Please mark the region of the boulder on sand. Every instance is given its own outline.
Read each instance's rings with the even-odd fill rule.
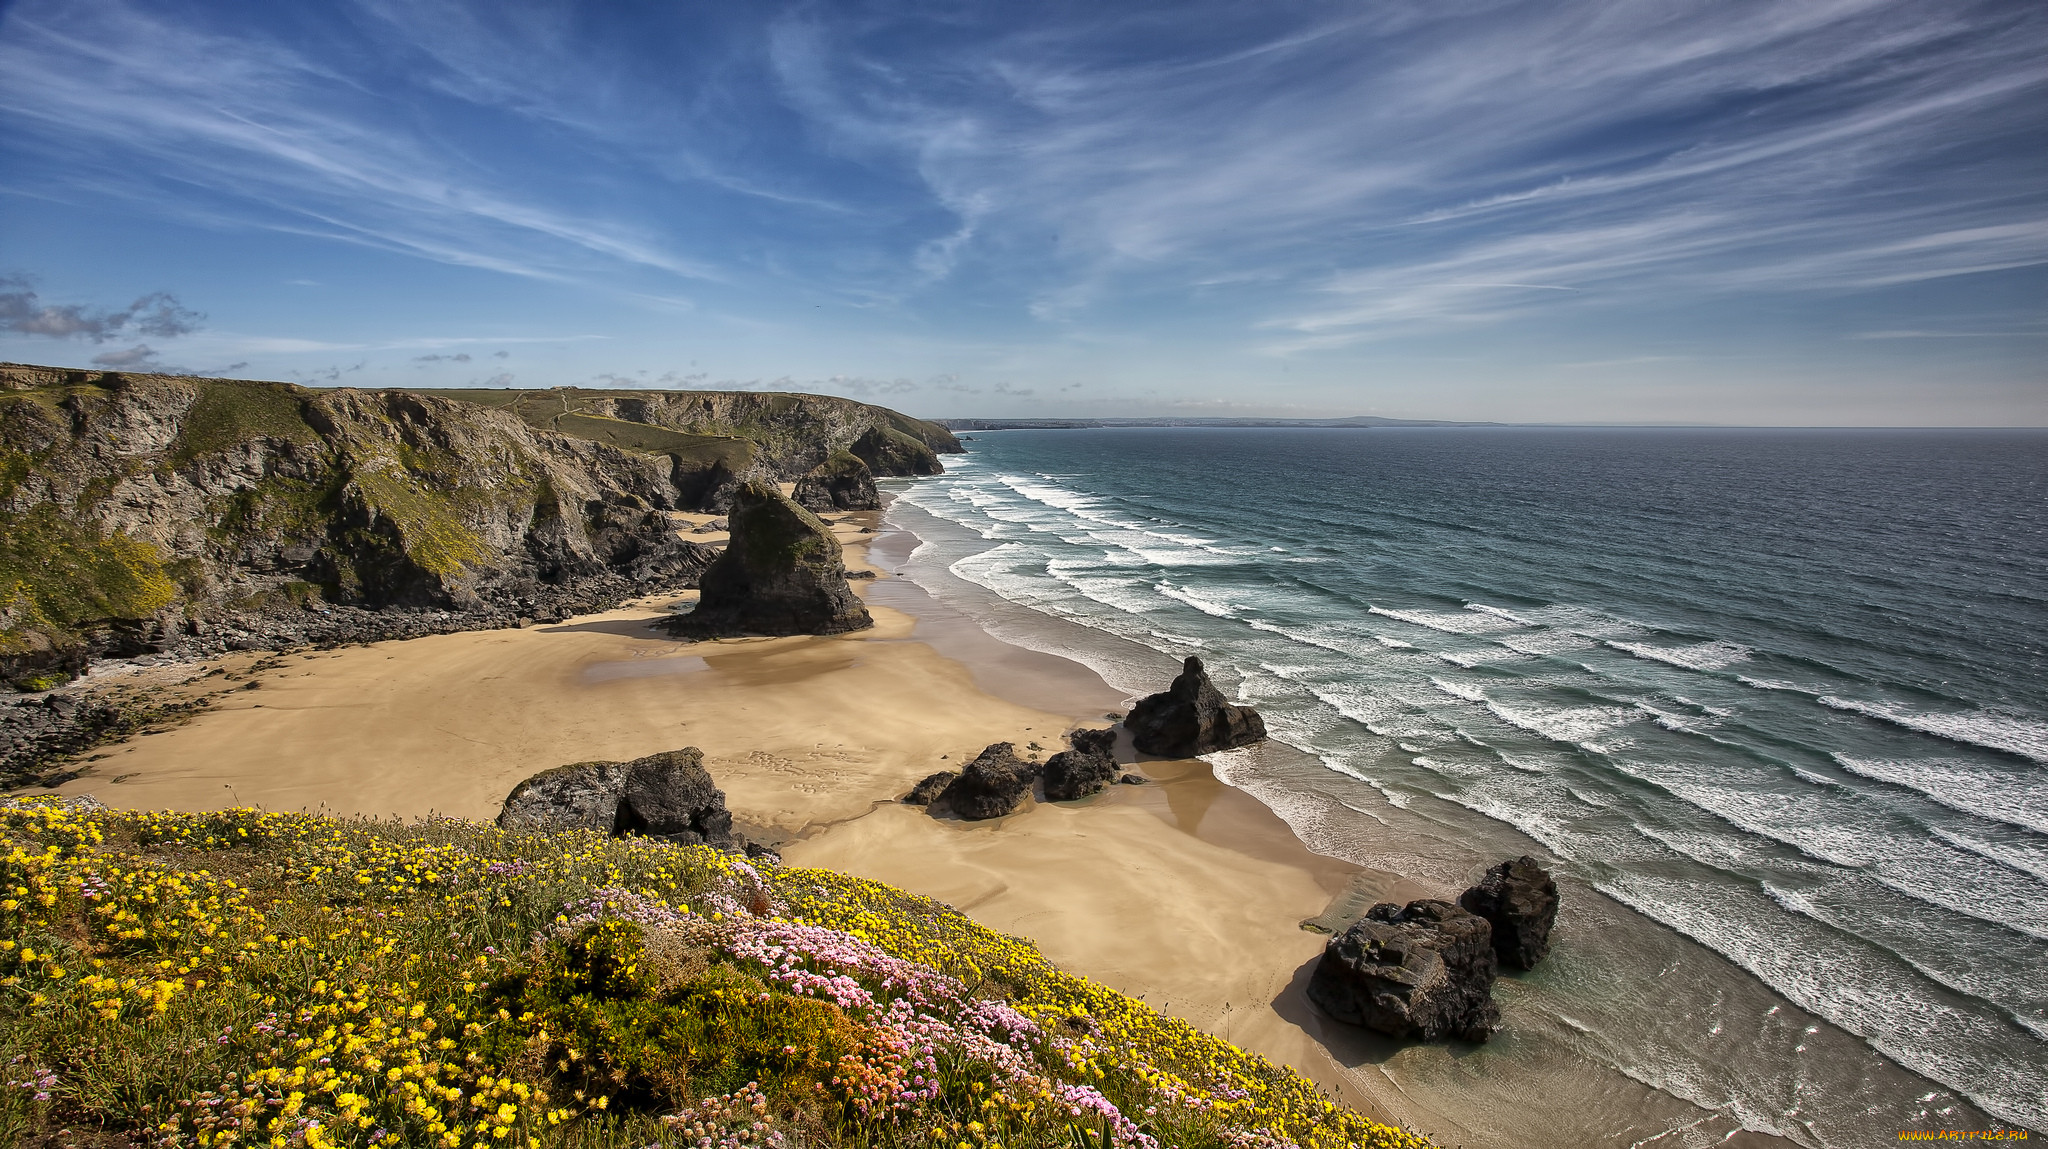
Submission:
[[[1548,872],[1535,858],[1525,855],[1491,867],[1480,883],[1462,893],[1458,903],[1470,912],[1486,919],[1492,927],[1492,945],[1502,962],[1525,970],[1533,968],[1547,953],[1559,903],[1558,889]]]
[[[1306,987],[1309,999],[1336,1020],[1368,1027],[1396,1038],[1487,1040],[1499,1023],[1499,1011],[1490,994],[1497,970],[1489,922],[1447,901],[1428,899],[1397,907],[1388,902],[1374,906],[1367,916],[1330,940]]]
[[[653,755],[628,763],[614,832],[733,848],[742,844],[732,831],[732,818],[725,804],[725,798],[702,764],[702,753],[695,747]]]
[[[968,820],[980,820],[1004,816],[1014,811],[1029,793],[1040,768],[1017,757],[1013,743],[1003,742],[989,745],[952,780],[931,804],[933,812],[949,812]]]
[[[729,519],[730,540],[722,555],[702,574],[700,600],[693,611],[664,620],[664,628],[681,637],[702,638],[749,634],[767,635],[834,634],[872,627],[873,621],[848,583],[840,544],[822,521],[763,482],[746,482],[734,493]]]
[[[880,507],[879,493],[867,464],[849,451],[834,451],[825,461],[802,477],[795,486],[792,497],[799,505],[816,512],[839,510],[874,510]]]
[[[624,789],[627,763],[612,761],[592,761],[559,766],[536,774],[518,783],[504,802],[496,824],[503,829],[548,832],[587,830],[611,835],[616,827],[619,802]]]
[[[496,822],[503,829],[554,832],[583,829],[615,836],[637,835],[733,850],[745,844],[734,832],[724,796],[702,765],[702,752],[692,746],[627,762],[598,761],[570,764],[541,772],[519,783],[505,801]]]
[[[1262,718],[1253,708],[1229,703],[1210,681],[1199,658],[1190,656],[1168,690],[1140,700],[1125,719],[1125,726],[1132,732],[1135,748],[1144,753],[1168,757],[1188,757],[1253,744],[1267,736]]]
[[[1119,769],[1112,753],[1116,737],[1114,729],[1079,729],[1069,735],[1072,749],[1055,754],[1046,762],[1043,772],[1045,795],[1048,801],[1069,801],[1089,796],[1118,781]]]

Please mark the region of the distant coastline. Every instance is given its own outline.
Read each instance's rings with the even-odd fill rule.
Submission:
[[[1028,418],[960,418],[927,420],[951,431],[987,431],[1021,429],[1061,429],[1175,427],[1285,428],[1304,427],[1359,428],[1381,426],[1422,427],[1479,427],[1508,425],[1489,422],[1466,422],[1443,420],[1410,420],[1365,416],[1323,419],[1303,419],[1236,417],[1163,417],[1064,419]]]

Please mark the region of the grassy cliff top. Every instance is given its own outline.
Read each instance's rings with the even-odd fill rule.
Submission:
[[[1424,1146],[1331,1104],[1303,1079],[1110,990],[1053,968],[1030,943],[992,932],[934,902],[835,872],[752,865],[709,849],[586,834],[525,836],[455,819],[398,824],[258,812],[126,813],[15,799],[0,811],[0,1039],[0,1144],[55,1127],[131,1130],[162,1145],[602,1147],[663,1145],[1058,1146]]]

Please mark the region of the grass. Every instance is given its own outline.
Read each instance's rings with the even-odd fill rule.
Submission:
[[[946,907],[879,884],[824,871],[752,865],[709,849],[585,834],[528,836],[452,819],[399,824],[259,812],[126,813],[15,799],[0,813],[0,1144],[61,1127],[132,1130],[161,1145],[376,1146],[521,1149],[744,1145],[1065,1149],[1123,1146],[1425,1146],[1327,1101],[1305,1080],[1110,990],[1052,968],[1030,943],[992,932]]]

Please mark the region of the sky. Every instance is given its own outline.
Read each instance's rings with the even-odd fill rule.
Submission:
[[[1356,415],[1509,421],[2048,426],[2048,7],[2037,0],[1348,0],[1340,2],[753,3],[487,0],[0,0],[0,360],[365,386],[662,386],[824,391],[930,416]]]

